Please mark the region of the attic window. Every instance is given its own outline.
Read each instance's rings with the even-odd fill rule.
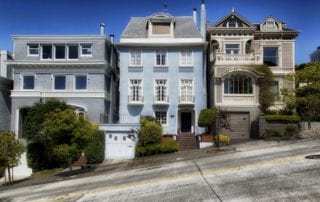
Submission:
[[[272,20],[268,20],[266,23],[267,29],[274,29],[275,26],[275,22]]]
[[[152,34],[160,34],[158,35],[165,34],[170,34],[170,23],[152,23]]]

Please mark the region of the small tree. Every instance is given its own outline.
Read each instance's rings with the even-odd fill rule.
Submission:
[[[4,133],[0,133],[0,167],[4,167],[7,169],[8,175],[8,184],[10,185],[13,181],[14,178],[13,167],[18,165],[21,155],[24,151],[24,145],[21,143],[15,138],[15,134],[12,132],[2,132]],[[7,181],[7,179],[4,180]]]
[[[199,115],[198,122],[198,126],[201,127],[206,127],[207,131],[210,131],[213,136],[213,130],[214,122],[218,114],[218,110],[215,108],[211,108],[209,109],[202,109]]]

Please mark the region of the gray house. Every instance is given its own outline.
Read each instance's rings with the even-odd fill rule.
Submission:
[[[104,35],[104,28],[102,24],[101,29],[101,35],[78,36],[80,35],[68,36],[13,36],[14,46],[14,59],[9,65],[13,76],[14,86],[11,92],[12,106],[11,130],[16,132],[19,138],[22,138],[22,122],[27,109],[35,103],[46,99],[55,98],[63,100],[69,105],[75,108],[77,113],[86,115],[90,120],[96,123],[112,123],[118,120],[118,111],[118,54],[114,46]]]
[[[6,51],[0,51],[0,102],[0,115],[1,113],[0,120],[0,131],[10,131],[11,108],[10,91],[12,90],[13,86],[13,82],[8,77],[7,66],[7,62],[11,60],[12,59],[10,54]]]
[[[225,132],[230,134],[232,139],[242,138],[248,138],[258,134],[257,127],[260,112],[259,93],[259,80],[263,75],[259,72],[254,70],[251,66],[266,64],[274,74],[274,80],[272,89],[275,102],[271,109],[278,110],[284,106],[281,100],[280,89],[285,88],[293,88],[294,84],[285,80],[284,75],[295,72],[295,50],[295,38],[298,34],[298,31],[288,28],[285,23],[273,17],[268,17],[259,24],[253,24],[237,13],[233,10],[230,14],[226,16],[213,25],[208,25],[208,30],[210,45],[208,80],[209,81],[208,90],[209,103],[210,107],[218,107],[229,112],[232,131]]]

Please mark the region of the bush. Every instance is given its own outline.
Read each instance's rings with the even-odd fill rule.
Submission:
[[[266,115],[265,118],[266,121],[271,122],[277,122],[294,123],[299,123],[301,120],[299,116],[295,115]]]
[[[229,145],[230,143],[230,139],[229,135],[225,134],[219,134],[218,137],[215,137],[216,141],[219,137],[219,143],[225,143],[223,144]]]
[[[201,110],[200,115],[199,113],[198,123],[199,127],[207,127],[211,126],[214,120],[217,116],[218,114],[218,110],[215,108],[211,108],[209,109],[205,109]]]
[[[144,126],[141,127],[140,133],[140,137],[139,142],[140,140],[140,145],[145,145],[145,146],[149,145],[158,144],[161,142],[162,130],[161,126],[158,124],[154,122],[149,122],[151,121],[147,122],[146,122]]]
[[[60,165],[64,165],[65,163],[70,161],[73,160],[77,159],[77,158],[79,155],[77,148],[75,146],[71,146],[66,144],[61,144],[63,145],[59,145],[53,149],[53,153],[57,161]]]
[[[263,135],[266,140],[275,139],[277,139],[282,137],[285,135],[281,134],[281,132],[280,131],[272,129],[267,129],[265,130]]]
[[[179,144],[174,140],[167,140],[160,144],[160,152],[163,153],[170,153],[177,152],[179,149]]]
[[[101,131],[97,131],[93,136],[93,138],[91,142],[90,141],[84,151],[86,157],[88,162],[86,163],[91,164],[100,163],[104,161],[105,156],[105,134]]]
[[[299,136],[298,127],[295,125],[288,125],[285,130],[285,136],[289,138],[291,137],[298,138],[299,138]]]
[[[27,159],[28,165],[31,169],[32,167],[33,172],[36,171],[42,170],[46,168],[54,168],[59,167],[59,163],[53,158],[53,155],[51,151],[49,151],[50,148],[45,146],[43,143],[39,142],[32,142],[27,145]]]

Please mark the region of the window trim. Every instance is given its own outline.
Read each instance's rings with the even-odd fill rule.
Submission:
[[[166,126],[170,125],[168,123],[168,112],[165,110],[154,110],[154,116],[157,122],[158,122],[156,114],[157,112],[161,113],[165,113],[165,118],[166,122],[163,124],[159,122],[160,125],[165,127]]]
[[[53,91],[66,91],[67,89],[67,75],[61,74],[53,74],[52,77],[53,83],[52,81],[53,85],[52,87]],[[55,77],[57,77],[58,76],[64,76],[65,78],[65,88],[63,89],[56,89],[55,86]]]
[[[92,56],[93,48],[93,43],[81,43],[79,44],[80,48],[80,56],[83,57],[92,57],[93,55]],[[91,47],[90,46],[91,52],[90,54],[83,54],[82,50],[83,52],[83,45],[90,45]]]
[[[38,57],[40,54],[40,44],[38,43],[27,43],[27,56],[36,57]],[[30,48],[31,50],[30,45],[37,45],[37,47],[38,53],[36,54],[30,54]]]
[[[143,103],[144,101],[143,97],[144,93],[143,87],[144,87],[143,79],[137,78],[129,78],[128,80],[128,103]],[[139,80],[141,81],[140,86],[141,92],[137,95],[140,95],[137,97],[139,97],[138,101],[131,101],[129,98],[129,97],[133,97],[133,93],[132,95],[130,87],[133,86],[131,81],[133,80]]]
[[[254,78],[253,77],[249,75],[244,73],[238,73],[240,74],[235,73],[237,74],[231,74],[227,76],[224,78],[222,84],[223,82],[223,95],[230,96],[241,96],[245,97],[246,96],[251,96],[255,95],[255,94]],[[251,80],[251,83],[252,93],[226,93],[225,88],[226,88],[225,84],[226,80],[231,78],[233,76],[237,76],[235,75],[245,76]]]
[[[168,67],[168,54],[166,50],[157,50],[156,49],[155,54],[154,66],[159,67]],[[158,65],[157,62],[157,53],[166,53],[164,54],[165,56],[165,64],[162,64]]]
[[[227,55],[241,55],[242,51],[241,50],[241,44],[238,42],[227,42],[229,43],[225,43],[224,46],[224,53]],[[238,45],[239,46],[238,49],[238,53],[234,54],[236,53],[229,53],[231,54],[227,53],[227,48],[226,46],[228,45]],[[230,49],[231,48],[228,49],[229,51]],[[233,48],[232,48],[233,50],[235,49]]]
[[[74,74],[73,77],[73,90],[76,91],[88,91],[88,74]],[[86,78],[86,88],[84,89],[77,89],[76,86],[76,77],[78,76],[85,76]]]
[[[21,83],[20,85],[20,89],[24,91],[32,91],[36,90],[36,74],[20,74],[20,79]],[[33,89],[24,89],[24,77],[27,76],[33,76],[34,78],[34,84]]]
[[[158,95],[157,93],[157,89],[156,89],[158,85],[157,86],[157,82],[158,80],[162,80],[166,81],[165,88],[166,86],[166,94],[163,96],[166,97],[165,100],[162,101],[158,100],[154,100],[157,102],[167,102],[167,100],[169,96],[169,84],[168,79],[159,78],[155,78],[154,81],[154,89],[153,87],[154,92],[153,95],[156,99]]]
[[[281,63],[280,52],[280,46],[263,46],[262,49],[262,60],[263,64],[265,64],[264,61],[265,56],[264,55],[265,50],[263,49],[268,48],[277,48],[277,64],[272,66],[268,65],[270,68],[280,67],[281,66],[280,61]]]
[[[195,95],[194,93],[195,93],[194,89],[195,91],[194,85],[194,81],[193,79],[189,79],[185,78],[187,79],[180,79],[179,92],[179,97],[182,98],[182,88],[183,84],[182,86],[183,81],[191,81],[191,85],[192,89],[191,94],[193,100]],[[187,94],[186,94],[186,96],[191,96]],[[188,100],[187,100],[183,102],[188,102]]]
[[[180,61],[179,59],[180,63],[180,66],[183,67],[192,67],[194,66],[193,62],[194,64],[193,55],[193,50],[191,49],[181,49],[180,52]],[[188,63],[184,64],[182,63],[183,59],[182,56],[183,58],[182,53],[184,52],[186,53],[186,57],[185,61],[188,61],[188,58],[187,53],[190,52],[191,52],[191,60],[190,64],[186,64]]]
[[[129,56],[129,67],[140,67],[144,66],[141,64],[143,64],[142,57],[142,50],[138,49],[132,49],[131,51],[130,49]],[[132,64],[132,62],[131,57],[133,52],[139,52],[140,54],[140,64]]]

